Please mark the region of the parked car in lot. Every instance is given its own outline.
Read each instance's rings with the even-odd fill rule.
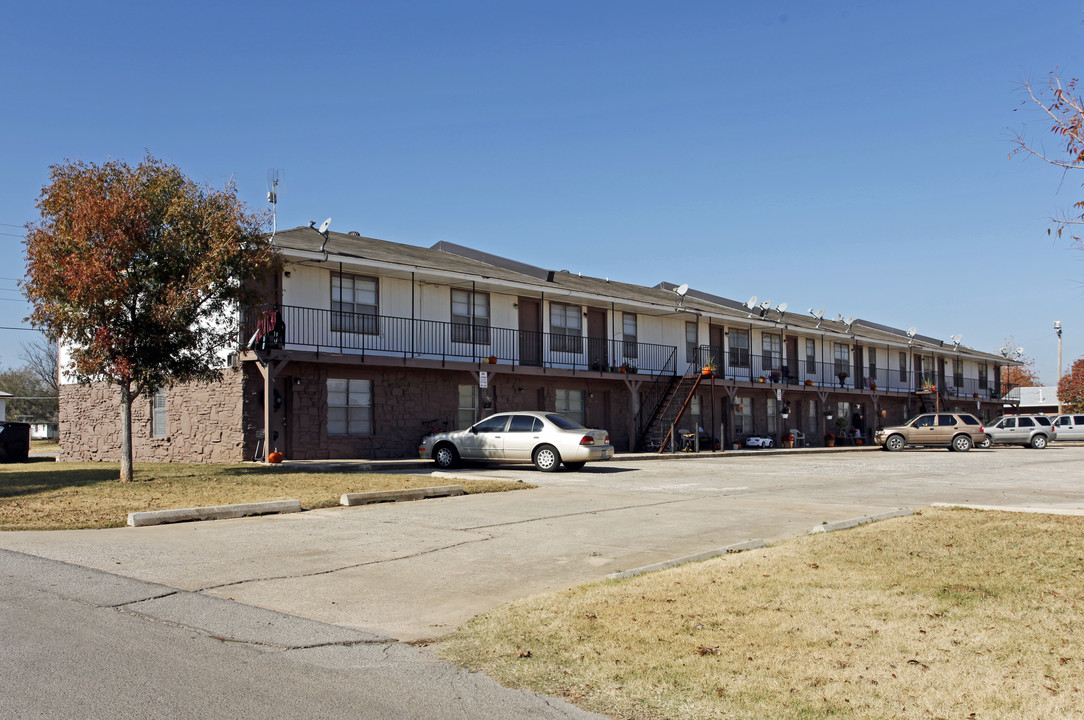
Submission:
[[[769,448],[773,447],[774,442],[773,438],[766,436],[749,436],[744,442],[745,447],[752,448]]]
[[[1042,415],[1009,415],[998,417],[985,427],[985,433],[990,440],[981,447],[987,447],[991,444],[1015,444],[1042,450],[1051,441],[1056,440],[1057,434],[1049,417]]]
[[[922,413],[901,425],[880,428],[875,432],[874,441],[886,451],[898,451],[909,445],[946,447],[955,451],[969,451],[972,446],[981,444],[986,438],[981,422],[971,414],[950,412]]]
[[[523,411],[495,414],[464,430],[439,433],[422,438],[419,449],[420,458],[433,460],[439,468],[452,468],[462,461],[533,462],[538,469],[545,472],[555,471],[563,463],[569,470],[580,470],[588,461],[612,459],[614,451],[607,430],[588,429],[560,414],[548,412]]]
[[[1084,441],[1084,414],[1067,414],[1055,416],[1052,420],[1052,423],[1056,431],[1057,440],[1062,441],[1076,440],[1077,441]]]

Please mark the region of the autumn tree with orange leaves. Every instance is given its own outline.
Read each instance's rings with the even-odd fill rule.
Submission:
[[[1068,373],[1058,380],[1058,399],[1063,411],[1073,413],[1084,413],[1084,358],[1078,358],[1072,365]]]
[[[41,219],[26,226],[27,277],[21,287],[34,308],[29,320],[51,339],[63,342],[71,350],[71,371],[80,382],[105,381],[118,386],[122,424],[120,480],[132,481],[132,403],[136,398],[175,384],[195,380],[216,381],[224,354],[238,347],[238,308],[254,300],[250,289],[255,281],[279,265],[278,255],[263,235],[261,220],[240,202],[231,183],[219,190],[195,184],[175,166],[148,156],[136,168],[117,160],[98,165],[71,160],[54,166],[37,202]]]

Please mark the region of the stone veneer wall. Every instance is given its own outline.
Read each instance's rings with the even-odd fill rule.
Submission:
[[[222,370],[220,382],[183,384],[166,390],[167,436],[160,438],[151,438],[151,398],[140,395],[132,405],[132,429],[133,455],[135,462],[201,462],[232,463],[244,460],[243,403],[244,371],[237,369]],[[60,386],[60,461],[119,461],[121,445],[121,419],[119,391],[116,387],[105,383]]]

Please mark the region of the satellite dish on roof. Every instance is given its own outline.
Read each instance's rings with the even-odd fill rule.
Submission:
[[[912,338],[916,335],[917,331],[916,327],[913,326],[908,329],[906,333],[908,336]]]
[[[332,218],[329,217],[321,224],[318,230],[321,234],[326,235],[328,231]]]
[[[757,299],[756,295],[750,297],[748,301],[745,304],[747,308],[751,310],[756,307]]]
[[[765,311],[771,308],[771,301],[769,300],[765,300],[759,304],[760,309]]]
[[[851,315],[842,321],[849,327],[855,320],[855,316]]]
[[[778,305],[776,309],[777,309],[777,311],[781,313],[781,314],[785,312],[788,307],[788,303],[784,302]]]
[[[951,340],[955,346],[959,346],[962,340],[962,334],[955,334],[951,336]]]
[[[689,289],[689,284],[685,283],[674,289],[675,293],[683,298],[686,295]]]

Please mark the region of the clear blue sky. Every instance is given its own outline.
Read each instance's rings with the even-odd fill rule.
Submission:
[[[445,239],[537,265],[650,285],[666,279],[743,301],[752,294],[801,311],[812,305],[942,338],[961,333],[966,345],[995,353],[1009,336],[1033,359],[1044,383],[1056,383],[1056,319],[1064,324],[1064,367],[1084,352],[1084,253],[1047,236],[1048,218],[1084,196],[1084,173],[1068,176],[1034,159],[1009,158],[1014,131],[1022,129],[1054,150],[1045,122],[1022,107],[1021,80],[1044,81],[1050,70],[1084,76],[1084,4],[1078,0],[955,2],[656,2],[392,1],[382,2],[7,3],[0,13],[0,103],[0,326],[19,326],[29,310],[14,288],[24,269],[20,226],[36,217],[35,200],[52,164],[69,159],[139,161],[145,151],[176,164],[197,181],[220,185],[232,177],[249,205],[264,210],[267,170],[282,169],[278,225],[285,228],[333,217],[332,229],[425,246]],[[0,330],[0,366],[18,365],[18,347],[35,333]]]

